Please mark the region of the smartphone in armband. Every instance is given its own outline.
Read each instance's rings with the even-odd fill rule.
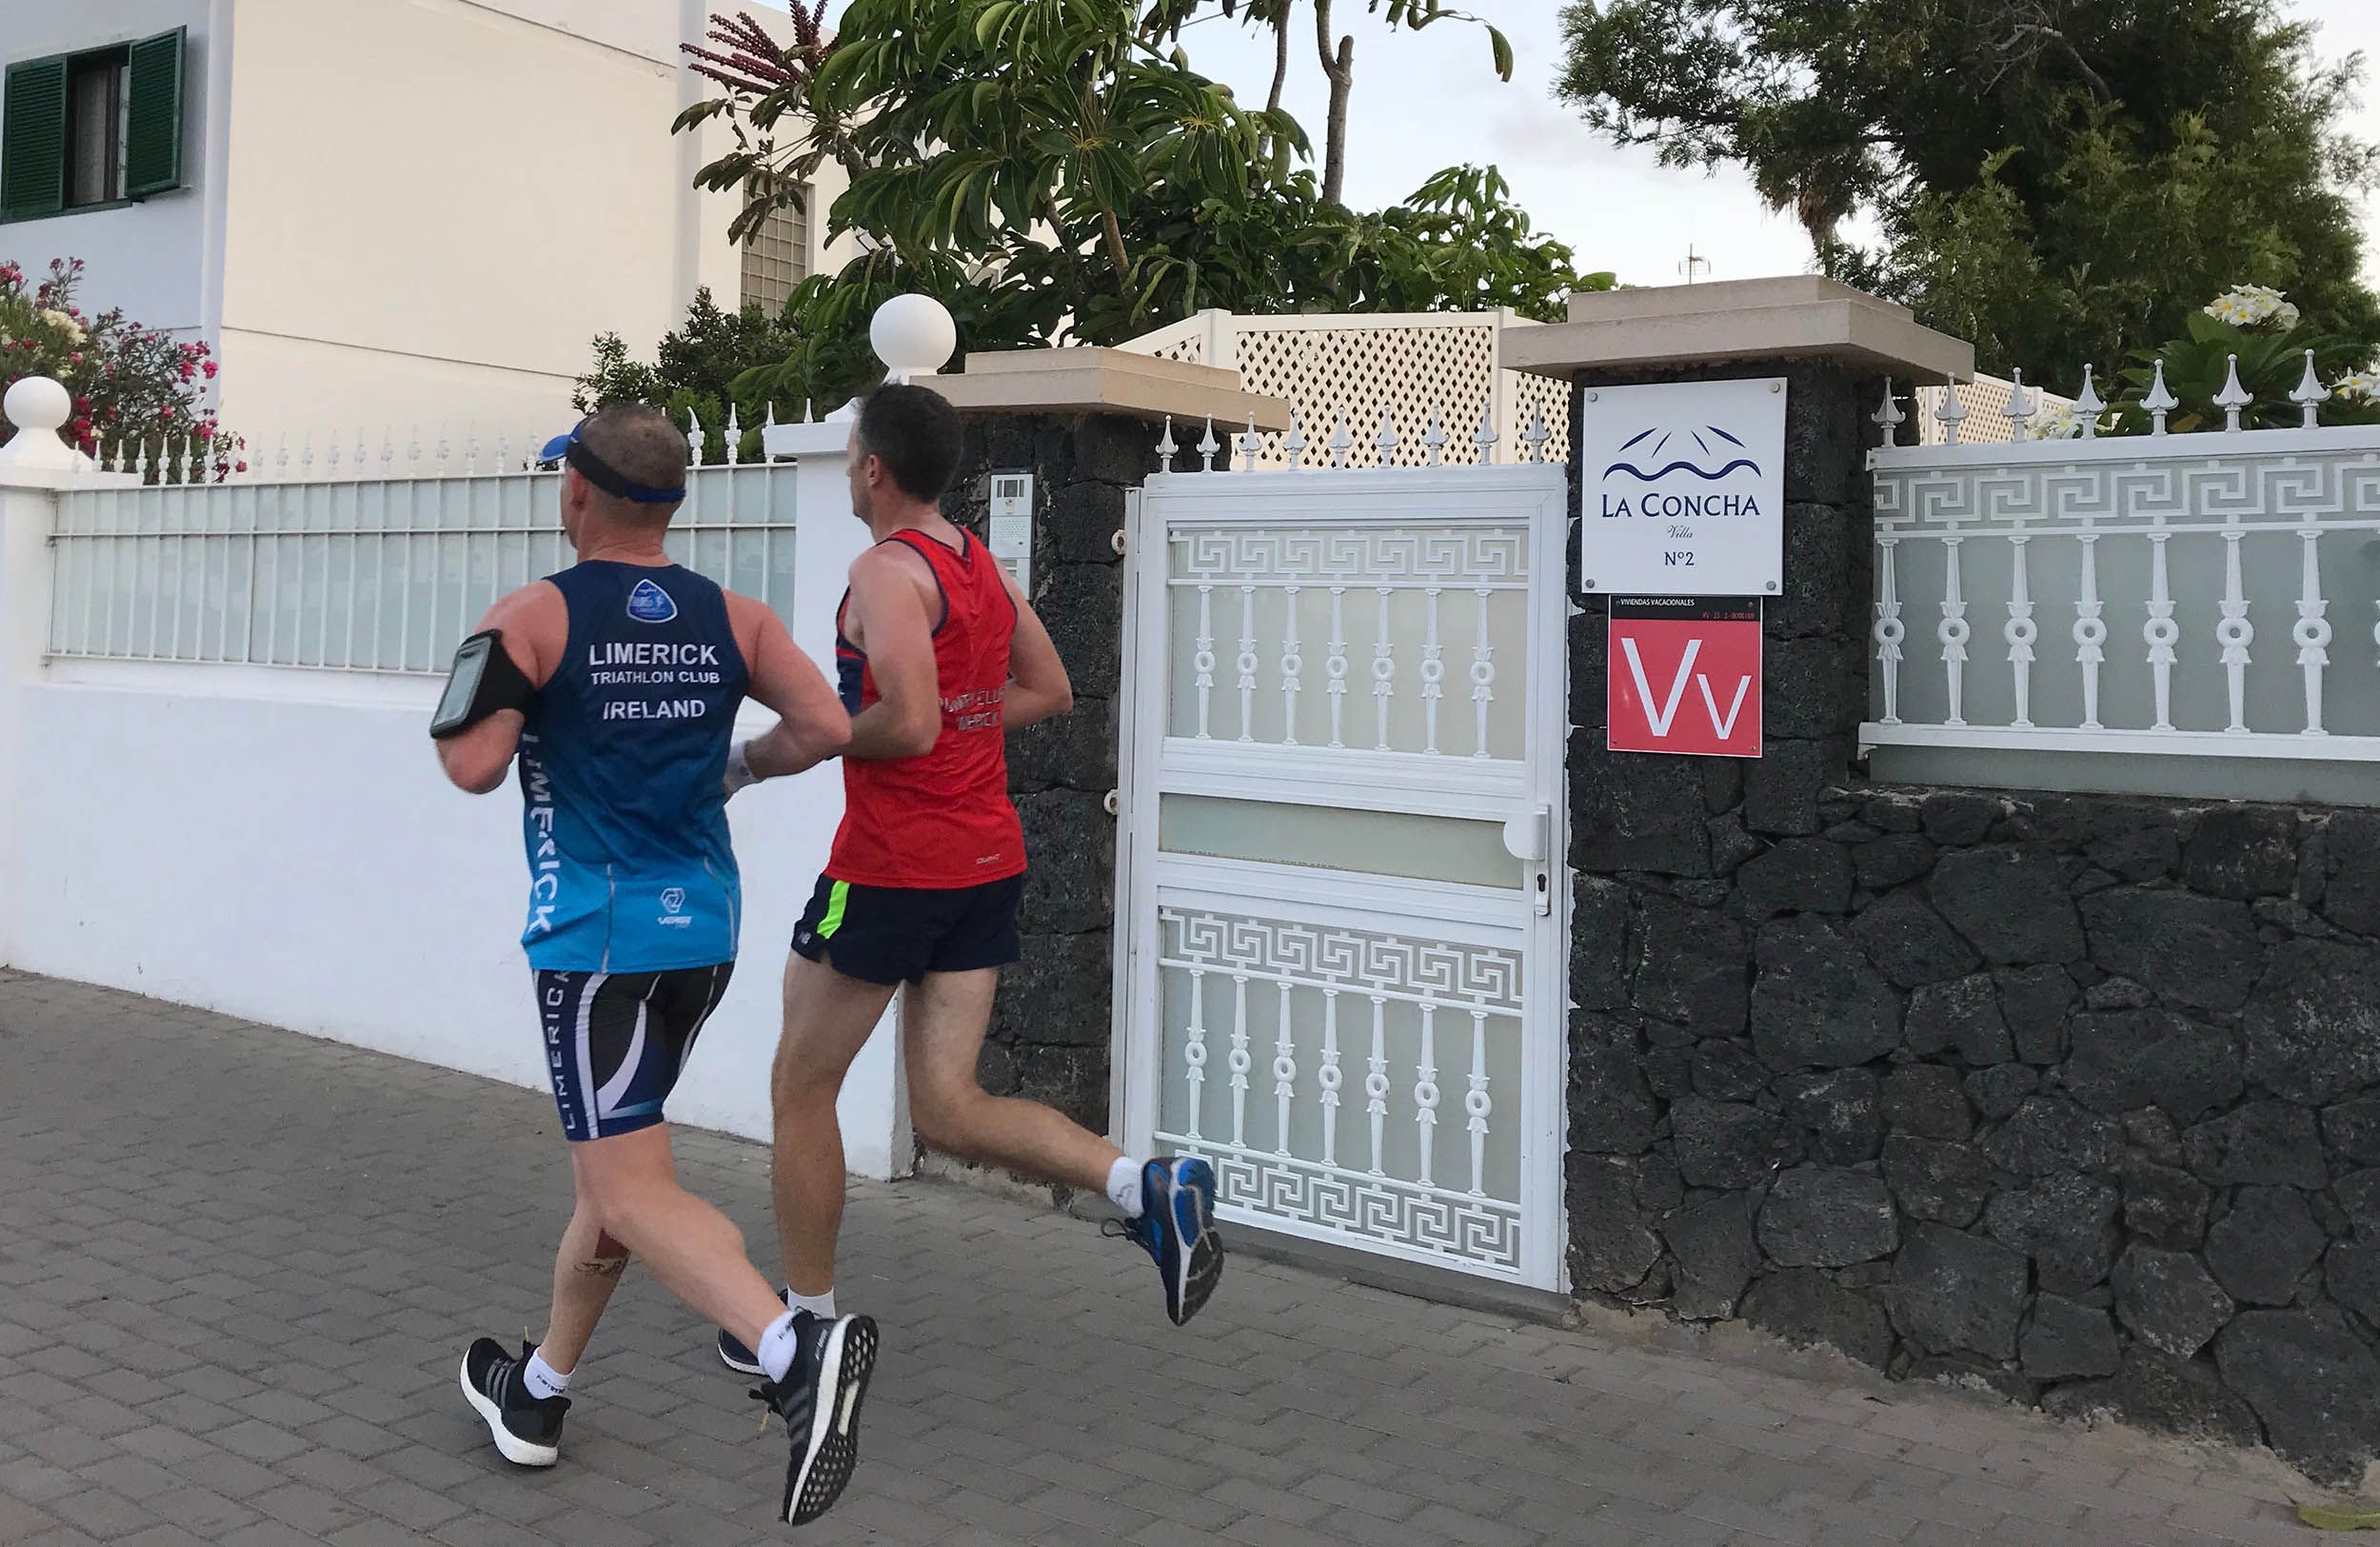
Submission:
[[[499,634],[491,630],[469,637],[458,649],[447,685],[438,704],[429,730],[434,739],[461,731],[483,717],[471,713],[487,673],[491,653],[498,647]]]

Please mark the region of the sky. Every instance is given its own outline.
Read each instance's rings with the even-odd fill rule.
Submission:
[[[1497,165],[1537,225],[1573,246],[1583,268],[1613,270],[1631,285],[1677,284],[1689,251],[1708,260],[1698,278],[1735,279],[1802,272],[1813,267],[1810,244],[1793,219],[1770,212],[1738,170],[1713,173],[1659,168],[1651,150],[1616,149],[1592,132],[1551,90],[1561,63],[1560,0],[1469,0],[1464,8],[1500,27],[1514,45],[1517,73],[1508,85],[1495,76],[1484,33],[1455,21],[1439,22],[1420,35],[1393,33],[1356,0],[1339,0],[1339,30],[1356,36],[1356,82],[1351,101],[1346,197],[1357,208],[1378,208],[1398,201],[1444,166],[1466,161]],[[1219,18],[1190,28],[1182,38],[1196,67],[1260,105],[1269,87],[1274,60],[1269,36]],[[2318,25],[2317,50],[2330,59],[2359,50],[2380,64],[2380,5],[2371,0],[2293,0],[2292,12]],[[1297,36],[1286,106],[1319,146],[1327,98],[1309,29]],[[2367,83],[2367,102],[2350,127],[2367,139],[2380,140],[2380,85]],[[2365,206],[2365,230],[2380,238],[2380,198]],[[2380,280],[2380,240],[2368,242],[2367,272]]]

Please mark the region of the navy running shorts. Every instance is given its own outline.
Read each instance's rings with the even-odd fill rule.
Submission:
[[[792,939],[795,953],[862,982],[887,986],[918,982],[929,973],[954,973],[1007,966],[1020,959],[1019,915],[1024,878],[1020,876],[962,888],[897,888],[865,886],[822,877]]]
[[[710,966],[633,974],[536,970],[534,976],[546,1050],[548,1070],[565,1139],[580,1141],[633,1132],[664,1121],[664,1104],[680,1078],[703,1026],[725,993],[735,963],[728,962]]]

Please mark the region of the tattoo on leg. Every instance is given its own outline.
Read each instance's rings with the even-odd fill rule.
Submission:
[[[622,1276],[630,1259],[628,1256],[623,1255],[615,1258],[596,1258],[583,1260],[575,1264],[575,1271],[581,1275],[615,1280]]]

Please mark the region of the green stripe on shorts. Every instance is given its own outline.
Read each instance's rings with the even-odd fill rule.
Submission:
[[[848,882],[835,881],[830,890],[828,905],[817,930],[820,939],[831,939],[844,921],[850,888]]]

